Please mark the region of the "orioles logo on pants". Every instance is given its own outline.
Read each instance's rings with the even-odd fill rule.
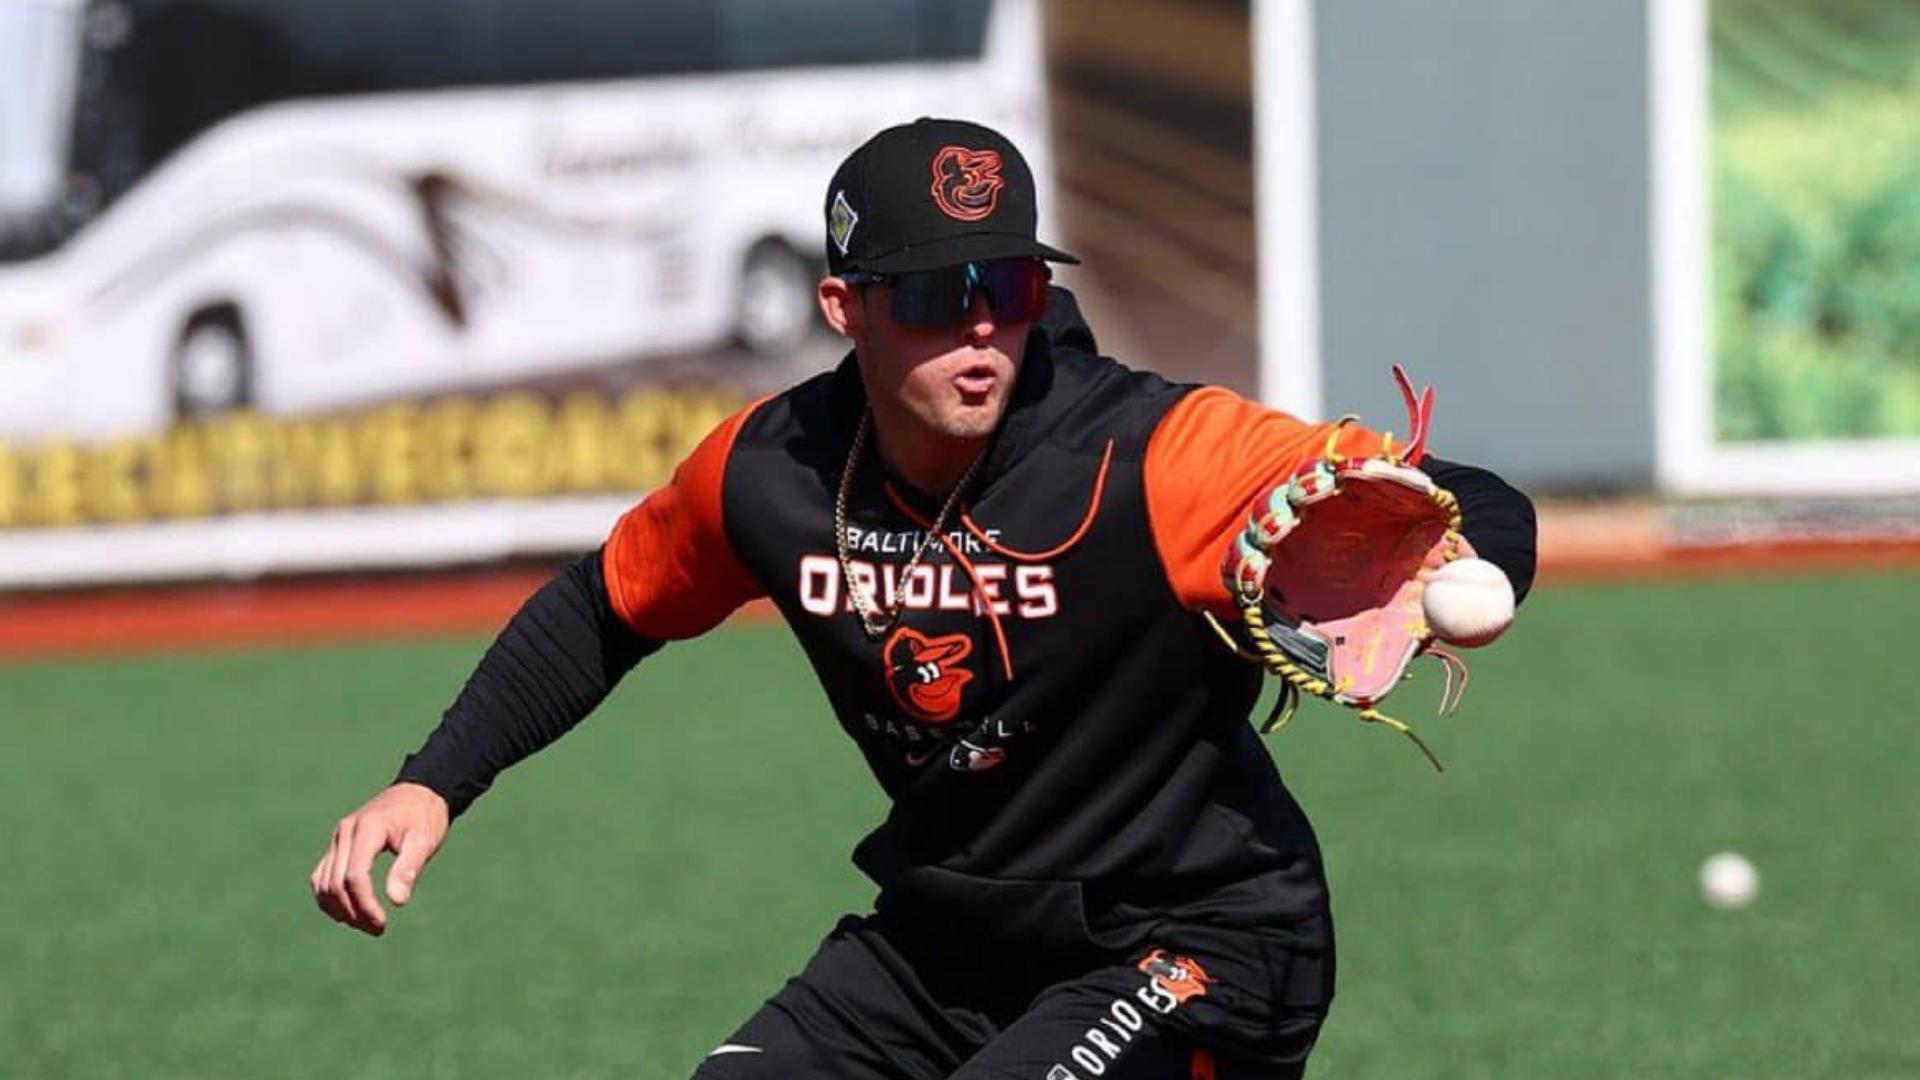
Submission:
[[[886,667],[888,688],[896,703],[911,716],[929,724],[943,724],[951,721],[960,713],[964,687],[974,678],[973,673],[958,665],[972,653],[973,641],[965,634],[953,634],[931,638],[903,625],[889,637],[883,649],[883,661]]]
[[[1153,986],[1172,997],[1176,1005],[1184,1003],[1193,998],[1205,996],[1212,979],[1198,963],[1187,957],[1169,957],[1165,950],[1156,949],[1138,963],[1139,970],[1148,975]]]

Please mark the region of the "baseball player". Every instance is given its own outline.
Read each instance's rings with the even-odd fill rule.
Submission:
[[[825,193],[828,274],[817,287],[826,322],[853,345],[843,364],[728,418],[591,553],[566,568],[511,619],[425,745],[406,759],[396,783],[340,823],[310,882],[319,905],[335,919],[377,936],[388,924],[370,877],[376,853],[397,850],[385,891],[402,905],[455,818],[508,766],[555,740],[592,711],[631,667],[666,643],[705,633],[750,599],[769,598],[799,639],[840,722],[893,802],[890,814],[852,853],[879,889],[873,912],[842,919],[806,966],[699,1064],[695,1076],[714,1080],[1299,1077],[1334,994],[1334,950],[1325,878],[1315,837],[1249,720],[1262,672],[1225,647],[1202,618],[1233,612],[1221,561],[1255,505],[1332,440],[1357,452],[1382,440],[1368,429],[1308,424],[1220,389],[1176,384],[1100,356],[1068,293],[1049,287],[1048,263],[1077,260],[1037,240],[1033,180],[1019,151],[997,132],[971,123],[926,119],[882,131],[846,158]],[[1527,499],[1486,471],[1427,458],[1424,469],[1458,496],[1465,538],[1524,595],[1533,575],[1533,514]]]

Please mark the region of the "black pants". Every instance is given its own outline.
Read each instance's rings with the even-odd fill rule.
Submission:
[[[1323,925],[1267,934],[1202,926],[1160,925],[1124,954],[1077,949],[1048,954],[964,941],[939,941],[880,916],[847,917],[830,933],[806,967],[701,1063],[694,1080],[1217,1080],[1299,1078],[1332,996],[1332,956]]]

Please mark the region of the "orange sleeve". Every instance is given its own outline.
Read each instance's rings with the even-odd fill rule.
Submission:
[[[662,642],[693,637],[715,627],[739,606],[765,593],[737,557],[725,530],[722,491],[725,470],[737,435],[760,401],[724,420],[681,464],[668,484],[656,490],[619,520],[604,549],[603,566],[614,610],[639,633]]]
[[[1163,417],[1148,444],[1144,465],[1144,488],[1154,541],[1174,592],[1184,606],[1224,613],[1232,607],[1221,573],[1222,562],[1253,506],[1306,463],[1321,456],[1336,424],[1313,424],[1247,400],[1223,388],[1209,387],[1188,394]],[[1339,435],[1338,450],[1346,455],[1370,455],[1382,449],[1379,434],[1350,424]]]

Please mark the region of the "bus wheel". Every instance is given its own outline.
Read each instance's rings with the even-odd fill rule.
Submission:
[[[787,246],[776,241],[763,241],[750,252],[744,265],[735,323],[735,338],[741,346],[756,355],[775,356],[787,354],[804,344],[815,329],[816,311],[815,287],[816,277],[810,264]]]
[[[171,379],[175,416],[182,420],[236,410],[251,404],[253,378],[251,349],[237,305],[222,303],[199,309],[188,319],[175,344],[171,364]]]

